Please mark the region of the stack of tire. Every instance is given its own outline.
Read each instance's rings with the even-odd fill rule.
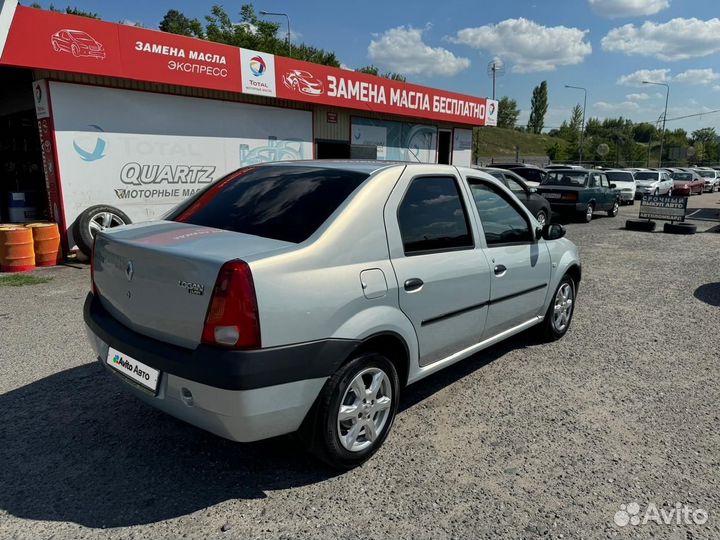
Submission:
[[[697,229],[696,225],[683,222],[672,222],[663,224],[663,232],[671,234],[691,235],[696,233]],[[651,232],[655,230],[656,226],[656,222],[651,220],[637,219],[626,220],[625,228],[629,230],[638,231]]]

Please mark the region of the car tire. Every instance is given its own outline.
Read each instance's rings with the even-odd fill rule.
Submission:
[[[628,203],[632,206],[636,205],[635,204],[635,200],[634,198]]]
[[[613,205],[611,209],[607,211],[608,216],[611,217],[615,217],[618,215],[619,211],[619,202],[616,200]]]
[[[586,223],[588,223],[592,221],[593,214],[594,210],[594,205],[593,203],[589,203],[586,208],[584,213],[582,214],[581,215],[581,219]]]
[[[541,226],[542,227],[546,224],[548,223],[548,216],[546,211],[544,210],[539,210],[536,216],[536,219]]]
[[[376,353],[364,353],[353,358],[328,379],[316,401],[311,422],[302,429],[300,434],[311,452],[318,458],[332,467],[345,470],[359,466],[370,458],[381,446],[390,432],[399,404],[400,383],[395,365],[386,357]],[[381,380],[376,394],[367,394],[362,398],[357,393],[370,388],[377,375]],[[375,437],[369,441],[367,429],[370,422],[374,427]],[[341,409],[348,418],[340,420]],[[355,417],[353,407],[358,410],[359,418]],[[388,407],[380,409],[378,396],[382,401],[382,407]]]
[[[631,220],[626,220],[625,227],[628,230],[648,232],[654,231],[656,227],[656,222],[642,219],[629,219]]]
[[[575,297],[577,288],[576,284],[570,276],[566,274],[559,283],[554,293],[543,322],[538,328],[539,332],[538,337],[546,342],[555,341],[563,337],[567,332],[570,326],[574,312]],[[570,302],[569,306],[563,303],[563,292],[569,293],[568,295]],[[558,319],[562,312],[565,314],[564,325],[560,326],[558,323]],[[563,312],[557,311],[562,304],[563,306]]]
[[[656,188],[653,194],[653,196],[659,196],[659,188]],[[669,191],[668,193],[670,193]]]
[[[73,236],[79,250],[88,257],[91,255],[95,235],[98,231],[131,223],[130,218],[122,211],[114,207],[107,205],[97,205],[88,208],[81,213],[73,224]]]
[[[697,229],[696,225],[687,223],[665,223],[663,227],[663,231],[670,234],[691,235],[696,233]]]
[[[79,57],[80,55],[80,51],[78,47],[78,46],[73,44],[71,47],[71,52],[74,57]]]

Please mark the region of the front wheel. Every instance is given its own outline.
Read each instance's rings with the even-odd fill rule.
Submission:
[[[375,353],[368,353],[357,356],[343,366],[326,382],[316,404],[316,420],[310,448],[316,456],[329,465],[342,469],[349,469],[360,465],[370,458],[384,442],[392,426],[398,407],[400,386],[397,371],[393,363],[385,356]]]
[[[609,217],[615,217],[618,215],[619,209],[619,202],[616,200],[613,205],[611,209],[607,211]]]
[[[540,327],[540,337],[546,341],[553,341],[562,338],[568,331],[574,311],[576,285],[570,276],[565,275],[558,286],[545,316],[545,320]]]

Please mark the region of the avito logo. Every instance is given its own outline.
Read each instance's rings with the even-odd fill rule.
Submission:
[[[95,145],[92,150],[88,150],[79,144],[77,140],[73,140],[73,147],[82,160],[89,162],[95,161],[105,157],[106,144],[106,140],[98,136],[95,141]],[[90,125],[89,127],[93,128],[100,132],[105,132],[99,125]],[[82,139],[86,139],[86,137],[82,137]]]
[[[267,69],[266,64],[262,57],[256,56],[250,59],[249,65],[250,69],[254,76],[259,77],[263,75]]]

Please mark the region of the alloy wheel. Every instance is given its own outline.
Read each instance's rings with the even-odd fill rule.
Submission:
[[[122,218],[111,212],[101,212],[91,217],[88,223],[88,227],[91,235],[94,238],[98,232],[111,228],[117,227],[126,224]]]
[[[568,325],[572,314],[573,306],[573,297],[574,295],[572,286],[570,283],[564,282],[558,290],[555,297],[554,302],[553,325],[558,332],[564,332]]]
[[[389,376],[380,368],[372,367],[363,370],[354,377],[348,386],[340,403],[337,422],[339,440],[344,448],[351,452],[359,452],[369,447],[380,437],[388,422],[392,400],[392,387]]]

